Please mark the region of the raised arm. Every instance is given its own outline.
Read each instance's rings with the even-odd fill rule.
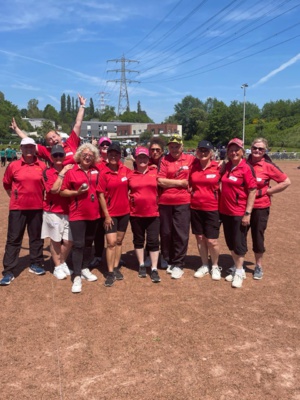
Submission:
[[[17,135],[22,139],[27,137],[27,136],[18,126],[14,118],[12,118],[12,122],[11,123],[10,128],[14,130]]]
[[[77,136],[80,136],[81,130],[81,126],[84,116],[86,100],[84,97],[79,94],[78,93],[78,97],[80,104],[74,127],[73,128],[73,129]]]

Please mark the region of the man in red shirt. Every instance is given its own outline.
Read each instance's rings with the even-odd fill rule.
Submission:
[[[86,100],[82,95],[78,94],[80,105],[74,126],[72,131],[68,139],[63,143],[61,136],[55,131],[51,131],[46,134],[45,139],[48,147],[38,144],[36,145],[37,149],[37,156],[52,163],[51,156],[51,148],[55,145],[61,145],[64,149],[66,156],[65,155],[64,165],[71,164],[75,164],[74,157],[75,153],[80,144],[80,138],[81,126],[84,114]],[[26,138],[27,136],[18,126],[14,118],[13,119],[10,127],[14,130],[20,138]]]
[[[18,264],[18,259],[26,226],[27,228],[29,239],[30,265],[29,272],[39,275],[45,274],[45,270],[41,266],[43,262],[43,241],[41,238],[41,233],[43,209],[43,171],[47,166],[36,158],[36,144],[33,139],[27,137],[22,139],[21,144],[22,155],[20,159],[10,163],[5,172],[3,179],[3,185],[10,199],[7,239],[3,261],[4,268],[3,275],[0,285],[9,285],[15,277],[15,270]]]

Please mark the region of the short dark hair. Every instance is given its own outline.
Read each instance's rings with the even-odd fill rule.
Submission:
[[[156,144],[160,146],[162,150],[164,150],[165,144],[164,140],[160,139],[162,138],[157,137],[153,137],[150,141],[149,147],[150,149],[153,144]]]

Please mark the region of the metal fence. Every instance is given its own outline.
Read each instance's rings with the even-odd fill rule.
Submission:
[[[300,152],[269,152],[268,154],[271,158],[273,160],[296,160],[300,159]]]

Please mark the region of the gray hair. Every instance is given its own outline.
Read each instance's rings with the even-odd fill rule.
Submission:
[[[264,144],[267,150],[268,148],[268,143],[267,139],[263,138],[257,138],[255,139],[254,139],[251,145],[252,146],[256,144],[254,143],[260,142],[264,143]]]
[[[78,163],[80,160],[81,155],[83,151],[87,149],[93,153],[94,157],[93,164],[95,164],[100,161],[99,151],[95,146],[90,143],[84,143],[78,148],[74,156],[75,161]]]

